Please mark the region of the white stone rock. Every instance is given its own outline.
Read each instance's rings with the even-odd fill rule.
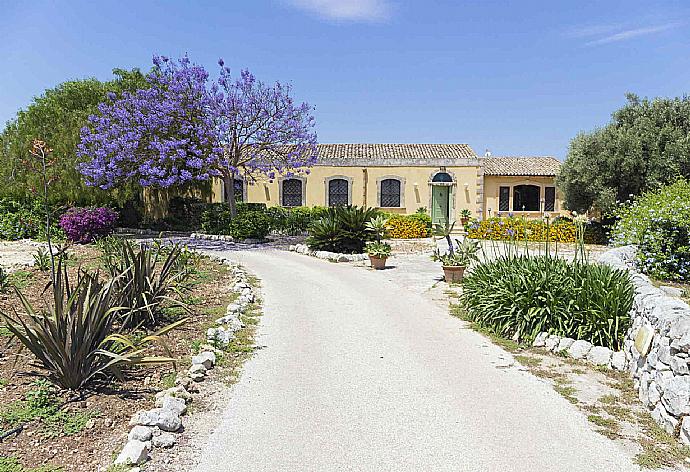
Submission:
[[[165,432],[153,437],[152,443],[154,447],[159,448],[169,448],[174,446],[177,442],[177,438],[174,434]]]
[[[209,343],[219,345],[225,347],[231,342],[234,337],[233,331],[224,329],[222,326],[217,328],[209,328],[207,331],[207,338]]]
[[[663,408],[662,404],[658,404],[651,413],[651,415],[657,423],[665,429],[667,433],[672,434],[674,433],[676,425],[678,424],[678,420],[667,413],[667,411]]]
[[[187,403],[192,400],[192,395],[181,385],[179,385],[162,391],[156,394],[156,407],[162,407],[163,398],[168,396],[182,399]]]
[[[151,442],[147,442],[132,440],[127,442],[127,443],[118,456],[115,461],[115,464],[134,465],[138,465],[143,463],[148,459],[151,446]]]
[[[592,348],[592,344],[587,341],[581,340],[576,340],[568,349],[568,353],[572,358],[577,359],[584,359]]]
[[[660,385],[663,393],[661,401],[670,415],[677,416],[690,414],[690,376],[676,376],[667,379]]]
[[[535,347],[543,347],[545,346],[545,342],[549,335],[549,333],[547,332],[540,332],[535,338],[532,345]]]
[[[152,436],[152,431],[150,427],[145,426],[137,425],[129,432],[128,437],[129,442],[134,440],[138,441],[145,442],[150,440]]]
[[[187,408],[185,400],[183,399],[171,396],[166,396],[162,398],[161,407],[164,410],[168,410],[174,412],[177,416],[181,416],[187,413]]]
[[[174,411],[157,408],[152,410],[144,411],[137,413],[133,419],[135,424],[145,426],[153,426],[157,427],[163,431],[175,432],[181,428],[182,424],[180,417]]]
[[[652,406],[656,405],[661,399],[661,395],[657,387],[657,382],[653,381],[649,383],[647,395],[647,400],[649,405]]]
[[[587,355],[587,360],[597,365],[605,366],[609,365],[613,353],[611,349],[601,346],[595,346],[590,349]]]
[[[626,367],[626,359],[625,352],[621,351],[616,351],[618,352],[613,352],[611,359],[611,367],[616,370],[620,371],[624,371]]]
[[[663,292],[672,297],[681,298],[683,295],[683,290],[680,288],[672,286],[665,286],[663,285],[659,287]]]
[[[674,356],[670,362],[670,367],[674,374],[679,375],[686,375],[690,374],[690,370],[688,366],[687,358],[683,358],[678,356]]]
[[[559,336],[553,335],[549,335],[546,340],[545,343],[545,349],[552,351],[557,347],[559,343],[561,338]]]
[[[560,352],[565,351],[576,341],[572,338],[570,338],[564,337],[566,338],[561,338],[558,344],[554,350],[554,352]]]
[[[208,351],[204,351],[197,355],[192,357],[192,365],[200,364],[207,370],[212,369],[216,362],[216,353]]]

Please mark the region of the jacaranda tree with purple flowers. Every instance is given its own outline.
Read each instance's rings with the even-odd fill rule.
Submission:
[[[82,129],[78,155],[92,159],[79,167],[88,184],[110,189],[124,181],[134,180],[144,187],[168,187],[188,184],[196,180],[208,180],[213,173],[223,152],[218,141],[214,113],[216,107],[207,88],[208,74],[203,67],[191,64],[187,56],[175,62],[165,57],[154,56],[154,68],[145,78],[151,87],[131,93],[124,92],[120,99],[111,93],[110,101],[99,105],[97,114],[89,117],[89,126]]]
[[[235,213],[234,178],[241,174],[247,179],[254,179],[258,174],[273,179],[278,175],[292,176],[296,172],[305,170],[316,162],[317,136],[314,130],[315,124],[311,106],[306,103],[296,104],[291,97],[291,86],[277,82],[270,86],[259,81],[247,70],[242,70],[238,79],[232,79],[229,68],[220,59],[219,64],[221,68],[218,91],[214,89],[220,137],[225,153],[219,169],[224,182],[226,201],[230,204],[233,217]]]
[[[120,98],[111,95],[110,101],[99,105],[98,114],[90,117],[88,126],[82,130],[78,155],[91,160],[81,165],[80,169],[88,184],[110,189],[122,182],[134,180],[144,187],[166,188],[186,185],[216,177],[223,179],[231,211],[235,215],[234,178],[240,174],[252,179],[259,173],[271,179],[280,174],[289,176],[313,164],[316,158],[316,136],[311,108],[306,102],[296,106],[290,95],[291,88],[277,83],[271,87],[257,81],[251,73],[243,71],[238,79],[233,80],[227,67],[220,60],[221,72],[218,82],[209,84],[209,75],[202,66],[192,64],[186,56],[177,61],[154,55],[154,68],[146,79],[151,88],[123,94]]]

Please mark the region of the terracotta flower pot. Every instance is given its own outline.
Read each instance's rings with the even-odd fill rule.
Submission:
[[[466,217],[461,217],[460,220],[461,224],[463,227],[467,225],[469,222],[470,218]]]
[[[376,270],[380,270],[385,269],[386,263],[387,258],[383,257],[378,257],[370,255],[369,256],[371,264],[371,267]]]
[[[447,283],[458,283],[462,281],[466,267],[462,266],[443,266],[444,275]]]

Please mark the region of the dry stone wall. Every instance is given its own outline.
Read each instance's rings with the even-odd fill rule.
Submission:
[[[649,278],[635,270],[634,264],[636,249],[633,245],[611,249],[599,257],[599,261],[617,268],[630,270],[635,288],[635,295],[631,315],[632,323],[625,340],[624,347],[627,369],[633,377],[641,402],[649,408],[654,419],[670,433],[677,435],[683,443],[690,444],[690,371],[689,367],[690,355],[690,307],[680,299],[653,285]]]

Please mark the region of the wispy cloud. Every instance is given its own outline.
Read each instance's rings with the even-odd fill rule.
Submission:
[[[388,19],[391,13],[391,7],[387,0],[287,0],[289,4],[293,6],[317,15],[323,18],[334,20],[363,21],[368,22],[382,21]]]
[[[566,36],[577,38],[587,39],[584,46],[595,46],[625,41],[644,36],[653,35],[680,27],[684,23],[675,21],[673,22],[661,22],[656,24],[644,26],[634,26],[619,24],[615,24],[593,25],[575,28],[566,32]]]

